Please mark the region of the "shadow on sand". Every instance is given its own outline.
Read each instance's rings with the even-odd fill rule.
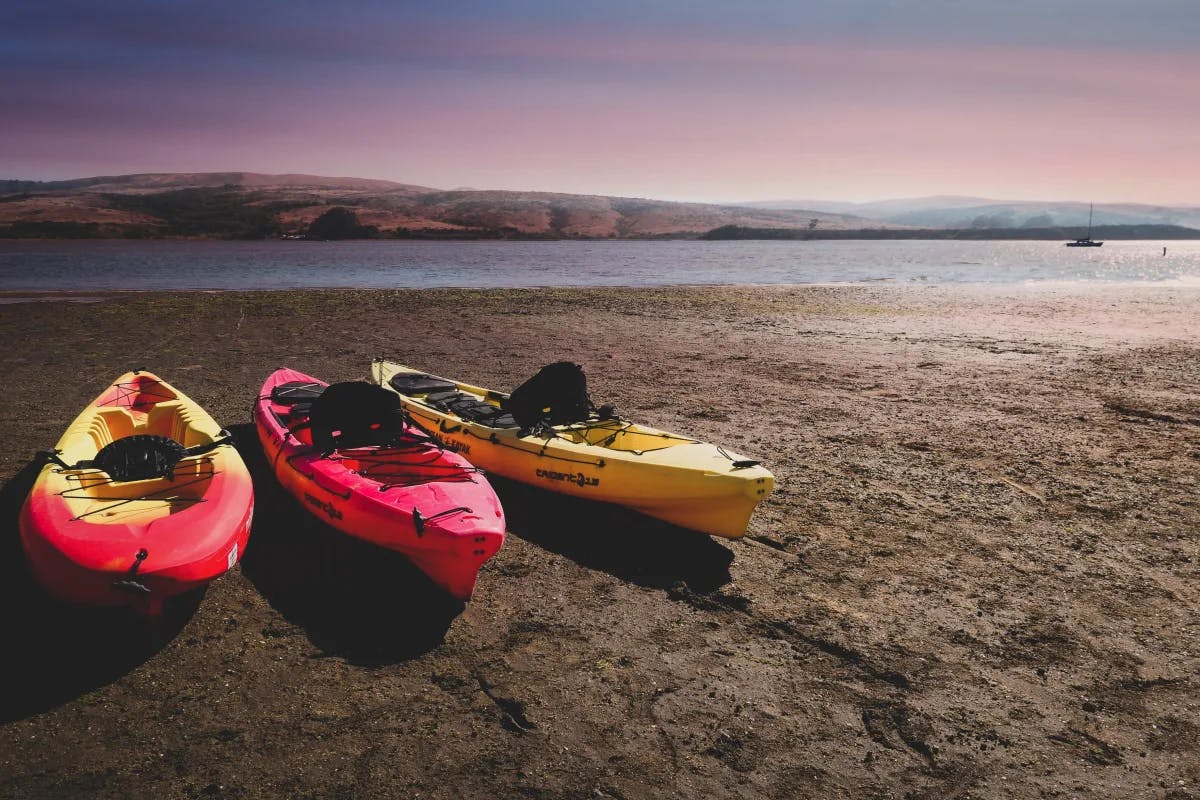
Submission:
[[[251,535],[242,564],[243,573],[272,606],[290,622],[304,629],[311,642],[323,652],[363,666],[383,665],[416,657],[437,647],[465,605],[442,591],[402,555],[343,534],[315,518],[281,487],[265,457],[253,424],[231,426],[238,449],[252,474],[256,506]]]
[[[4,608],[3,639],[6,679],[0,697],[0,721],[11,721],[46,711],[116,680],[150,658],[175,637],[191,617],[203,596],[203,590],[169,601],[162,618],[152,623],[128,609],[80,606],[59,602],[42,591],[32,576],[21,545],[18,524],[19,513],[43,464],[31,461],[0,490],[0,607]]]
[[[579,499],[543,490],[496,476],[488,475],[502,502],[509,531],[545,549],[562,555],[585,567],[606,572],[622,580],[651,588],[672,589],[682,583],[692,592],[711,593],[731,581],[729,568],[734,556],[732,551],[710,536],[671,525],[614,505]]]

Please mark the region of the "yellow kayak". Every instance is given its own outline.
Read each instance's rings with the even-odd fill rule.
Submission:
[[[522,428],[502,405],[511,395],[436,376],[380,358],[372,364],[372,381],[398,393],[412,419],[449,449],[459,453],[486,472],[556,492],[624,506],[675,525],[718,536],[735,538],[743,536],[754,509],[774,487],[774,476],[759,463],[721,447],[593,411],[585,419],[563,424],[540,424],[531,430]]]

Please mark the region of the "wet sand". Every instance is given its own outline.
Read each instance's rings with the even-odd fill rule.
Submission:
[[[0,713],[0,796],[23,797],[618,797],[1162,797],[1200,798],[1200,547],[1200,291],[1176,287],[1026,289],[841,287],[361,292],[115,294],[99,302],[13,302],[0,305],[6,444],[0,451],[1,573],[8,680]],[[510,388],[553,359],[583,363],[593,398],[637,420],[719,442],[768,464],[779,480],[742,541],[721,541],[497,480],[511,535],[466,607],[448,600],[403,559],[330,531],[273,486],[248,422],[250,403],[268,372],[286,364],[330,380],[362,378],[375,355],[497,388]],[[233,428],[257,482],[256,521],[243,563],[151,634],[117,614],[60,607],[40,597],[23,566],[15,519],[33,476],[27,465],[114,376],[136,366],[159,372]]]

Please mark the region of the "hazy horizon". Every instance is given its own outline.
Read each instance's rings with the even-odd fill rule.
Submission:
[[[854,203],[945,195],[1034,198],[1039,201],[1200,205],[1200,160],[1193,157],[1200,109],[1185,100],[1200,90],[1200,6],[1180,0],[1155,0],[1135,6],[1111,1],[1042,3],[1035,6],[870,0],[818,4],[630,2],[565,7],[547,2],[465,2],[447,10],[373,1],[325,6],[265,2],[161,3],[122,0],[102,5],[54,0],[34,8],[0,8],[0,100],[9,113],[0,134],[0,176],[38,181],[153,172],[301,173],[384,179],[432,187],[561,192],[728,204],[812,199]]]

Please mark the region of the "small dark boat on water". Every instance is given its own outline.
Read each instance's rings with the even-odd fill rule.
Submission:
[[[1094,209],[1094,203],[1089,208],[1089,215],[1088,232],[1086,237],[1078,239],[1073,242],[1064,243],[1068,247],[1099,247],[1103,245],[1104,241],[1095,241],[1091,239],[1092,217],[1092,213]]]

